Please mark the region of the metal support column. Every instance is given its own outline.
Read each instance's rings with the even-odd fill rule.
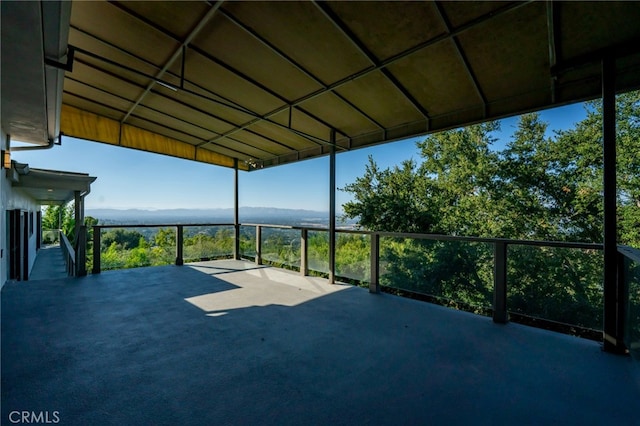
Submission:
[[[329,283],[334,285],[335,281],[336,233],[335,234],[336,227],[336,222],[335,218],[336,214],[336,188],[335,167],[336,169],[335,161],[336,161],[335,157],[336,153],[335,146],[336,132],[332,128],[330,138],[332,144],[330,151],[330,170],[329,174],[330,181],[329,185],[330,189],[329,232]]]
[[[619,288],[617,276],[617,254],[616,167],[616,115],[615,92],[615,59],[611,57],[604,57],[602,63],[603,132],[603,182],[604,204],[604,315],[603,331],[604,351],[618,353],[624,353],[623,335],[618,335],[623,319],[620,315],[622,310],[619,303],[622,299],[622,289]]]
[[[240,236],[239,213],[239,187],[238,164],[238,159],[234,159],[234,232],[235,235],[234,240],[234,259],[239,261],[240,257]]]

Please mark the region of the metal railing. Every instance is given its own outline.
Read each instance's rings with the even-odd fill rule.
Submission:
[[[62,232],[60,232],[60,247],[65,261],[66,267],[66,271],[68,276],[76,276],[76,251],[73,247],[66,235]]]
[[[234,224],[222,223],[203,223],[201,224],[155,224],[149,225],[145,224],[113,225],[99,225],[93,226],[93,234],[92,273],[97,274],[101,272],[102,268],[101,250],[102,238],[102,231],[106,229],[120,229],[173,228],[175,232],[174,236],[175,240],[173,253],[164,255],[164,257],[171,256],[172,262],[176,265],[184,265],[185,259],[192,260],[207,260],[217,258],[234,256],[232,252],[226,253],[204,253],[198,245],[188,248],[192,249],[185,253],[185,228],[209,228],[216,227],[233,228]]]
[[[395,288],[389,277],[393,275],[396,266],[389,254],[395,250],[401,255],[403,244],[408,241],[420,247],[415,252],[419,255],[432,245],[442,248],[450,248],[449,252],[467,254],[455,251],[462,246],[471,247],[482,261],[482,270],[471,272],[480,276],[478,293],[474,300],[482,305],[483,312],[489,312],[495,322],[504,323],[510,319],[560,331],[575,333],[595,339],[602,339],[601,322],[597,314],[591,324],[584,325],[567,323],[561,318],[545,318],[545,313],[514,309],[516,299],[528,307],[526,297],[552,298],[554,295],[540,295],[533,292],[527,295],[513,293],[522,283],[517,267],[522,268],[530,258],[542,262],[555,256],[562,258],[563,263],[554,266],[560,274],[571,268],[574,257],[568,256],[561,251],[582,251],[581,264],[600,265],[590,269],[589,286],[591,291],[596,293],[580,303],[595,303],[595,311],[602,310],[602,265],[602,244],[544,241],[519,240],[411,233],[379,232],[345,229],[336,229],[336,252],[340,253],[343,244],[358,244],[360,257],[339,261],[336,267],[336,279],[366,286],[372,294],[384,291],[420,298],[425,295],[427,300],[452,300],[451,294],[424,294],[422,283],[413,287]],[[114,225],[93,226],[93,273],[101,273],[101,234],[104,229],[125,228],[173,228],[175,232],[175,247],[169,263],[183,265],[186,259],[203,260],[210,258],[231,257],[248,259],[260,264],[266,263],[299,271],[303,275],[320,275],[329,276],[328,247],[329,232],[328,228],[247,223],[236,227],[231,223],[196,224]],[[226,227],[238,243],[238,254],[235,241],[229,245],[228,251],[212,256],[185,255],[185,228]],[[576,288],[567,290],[572,297],[575,289],[585,285],[584,279],[576,275]],[[521,321],[522,317],[532,317],[531,321]],[[456,307],[465,303],[447,303]],[[543,299],[542,306],[549,301]],[[423,264],[427,259],[419,259]]]

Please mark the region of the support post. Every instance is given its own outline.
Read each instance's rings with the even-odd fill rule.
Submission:
[[[74,234],[74,242],[78,242],[78,235],[79,227],[83,224],[82,213],[82,198],[79,191],[74,191],[74,217],[75,221]]]
[[[184,265],[184,257],[183,253],[184,239],[184,225],[176,225],[176,254],[175,265],[180,266]]]
[[[85,225],[80,225],[82,226],[77,227],[77,245],[75,253],[76,256],[75,263],[76,270],[74,272],[75,276],[87,276],[86,263],[87,229]]]
[[[371,273],[369,289],[369,293],[380,293],[379,274],[380,276],[379,267],[379,249],[380,235],[377,233],[372,233],[371,236],[371,250],[370,259],[371,263],[370,268]]]
[[[239,186],[238,163],[238,159],[234,157],[234,236],[234,260],[240,260],[240,236],[239,213]]]
[[[256,254],[255,261],[257,265],[262,265],[262,231],[261,233],[262,227],[258,225],[257,227],[256,225]]]
[[[613,57],[608,56],[602,59],[602,88],[603,110],[603,177],[604,211],[604,302],[603,347],[605,351],[615,353],[624,353],[623,335],[619,334],[624,320],[620,314],[623,310],[620,303],[623,299],[623,290],[620,286],[617,275],[618,257],[617,251],[616,170],[616,115],[615,92],[615,61]]]
[[[335,173],[336,169],[335,158],[336,154],[335,145],[336,134],[335,129],[332,128],[330,136],[331,145],[330,152],[330,169],[329,173],[330,185],[330,195],[329,224],[329,283],[334,285],[335,281],[336,234],[336,223],[335,219],[336,209],[336,193],[335,195],[336,187],[336,178]]]
[[[494,248],[494,292],[493,315],[493,321],[497,323],[508,323],[507,302],[507,244],[503,242],[496,242]]]
[[[300,247],[301,252],[300,271],[302,276],[307,276],[309,272],[308,261],[308,230],[304,227],[301,231],[301,249]]]
[[[621,353],[625,353],[631,343],[631,339],[629,335],[630,330],[627,326],[629,319],[628,315],[629,309],[629,281],[628,270],[625,256],[621,253],[617,251],[617,284],[619,292],[618,307],[617,335],[621,341]]]
[[[92,274],[99,274],[101,271],[101,226],[93,226],[93,261]]]

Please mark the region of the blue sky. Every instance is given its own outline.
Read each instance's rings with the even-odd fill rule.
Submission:
[[[87,173],[98,178],[92,186],[92,192],[86,199],[86,208],[147,209],[189,208],[197,209],[210,208],[227,208],[233,206],[233,170],[226,168],[103,144],[64,137],[61,146],[55,146],[49,150],[14,152],[11,157],[19,162],[28,163],[31,167]],[[325,157],[248,173],[240,171],[239,178],[240,206],[289,208],[328,211],[329,158]],[[338,189],[352,182],[364,172],[370,154],[381,168],[391,167],[411,158],[419,161],[419,155],[415,143],[422,138],[415,138],[402,141],[341,153],[336,156],[336,179]],[[541,118],[549,123],[549,135],[553,130],[568,129],[586,116],[584,105],[580,103],[541,112]],[[516,126],[517,117],[501,120],[501,130],[496,148],[500,148],[508,141]],[[349,200],[349,194],[337,191],[338,212],[342,203]]]

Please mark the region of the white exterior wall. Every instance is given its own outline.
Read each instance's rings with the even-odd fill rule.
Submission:
[[[29,244],[28,253],[29,263],[28,267],[30,273],[34,265],[37,251],[37,212],[40,211],[41,206],[33,199],[20,190],[13,188],[5,170],[3,168],[0,178],[0,196],[1,202],[0,223],[0,248],[1,252],[0,261],[0,288],[4,285],[8,278],[9,272],[9,258],[8,235],[7,210],[19,209],[25,212],[33,213],[34,220],[33,225],[33,232],[29,237]],[[2,150],[6,150],[6,133],[2,130],[0,143]],[[28,230],[29,225],[28,222],[26,225]]]

